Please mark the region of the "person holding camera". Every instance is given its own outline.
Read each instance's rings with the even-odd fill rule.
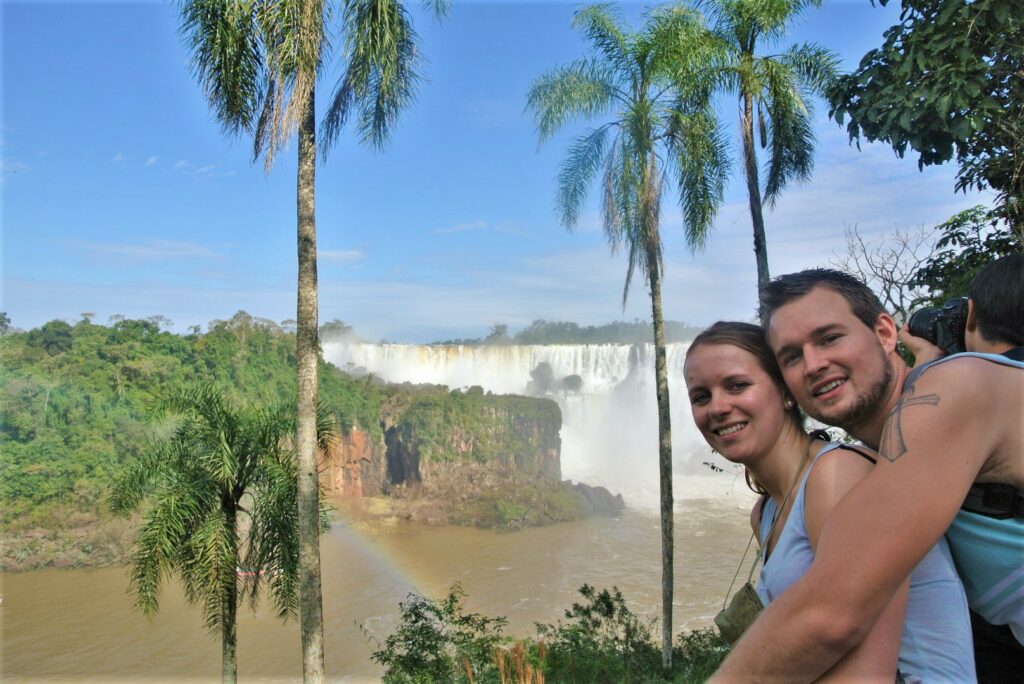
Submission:
[[[877,466],[838,503],[822,531],[811,568],[763,612],[723,664],[713,681],[811,681],[824,673],[860,643],[908,575],[946,531],[976,619],[974,636],[978,677],[981,682],[1021,682],[1024,671],[1024,372],[1024,255],[1017,254],[993,262],[973,280],[962,326],[965,353],[949,356],[911,371],[896,352],[897,328],[868,287],[846,274],[820,268],[780,277],[765,290],[764,319],[767,337],[791,393],[810,416],[840,427],[881,453]],[[939,355],[926,341],[903,332],[905,343],[923,358]],[[955,325],[955,316],[930,314],[939,326]]]

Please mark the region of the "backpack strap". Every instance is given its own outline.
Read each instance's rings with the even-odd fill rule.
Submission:
[[[1010,485],[999,483],[975,483],[970,489],[960,509],[996,519],[1024,518],[1024,493]]]

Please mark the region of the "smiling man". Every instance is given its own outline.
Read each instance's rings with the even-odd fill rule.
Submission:
[[[1024,664],[1024,398],[1024,255],[1015,255],[991,264],[972,282],[965,337],[969,353],[947,357],[912,372],[896,352],[897,326],[868,288],[845,273],[816,269],[777,278],[766,291],[764,328],[790,390],[808,415],[843,429],[882,453],[877,467],[840,502],[825,525],[811,570],[767,609],[739,643],[716,676],[716,681],[808,681],[818,678],[861,641],[894,592],[932,545],[946,533],[974,612],[976,660],[980,682],[1019,682]],[[924,341],[904,334],[902,339],[922,358],[935,358],[941,353]]]

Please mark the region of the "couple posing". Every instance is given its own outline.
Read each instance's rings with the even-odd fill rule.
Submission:
[[[1014,255],[990,264],[971,284],[965,338],[968,354],[940,358],[942,351],[925,341],[900,332],[873,293],[855,278],[830,270],[811,270],[778,278],[766,289],[762,328],[744,323],[717,323],[696,338],[688,350],[684,373],[694,420],[708,443],[728,460],[744,465],[756,491],[763,493],[750,518],[765,557],[757,593],[766,607],[717,673],[715,681],[809,681],[824,677],[860,681],[894,682],[898,673],[908,681],[965,682],[981,682],[1024,682],[1024,371],[1024,255]],[[800,408],[824,423],[841,427],[869,447],[838,445],[804,431]],[[917,369],[912,373],[895,350],[898,336],[917,356]]]

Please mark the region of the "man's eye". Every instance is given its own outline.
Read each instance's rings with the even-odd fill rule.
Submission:
[[[690,399],[692,405],[701,405],[706,404],[709,398],[708,394],[699,394],[693,395]]]
[[[800,354],[796,352],[791,352],[784,355],[781,360],[781,364],[784,366],[790,366],[798,360],[800,356]]]
[[[839,334],[831,334],[823,337],[823,344],[827,345],[831,344],[840,339],[843,336]]]

